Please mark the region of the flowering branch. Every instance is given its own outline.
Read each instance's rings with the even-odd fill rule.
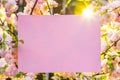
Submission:
[[[107,48],[102,54],[104,54],[115,45],[116,45],[119,40],[120,42],[120,37],[119,39],[115,41],[112,45]]]
[[[48,2],[48,0],[46,0],[46,1],[50,14],[52,14],[50,6]]]
[[[33,12],[36,5],[38,1],[39,0],[36,0],[30,13],[31,16]]]

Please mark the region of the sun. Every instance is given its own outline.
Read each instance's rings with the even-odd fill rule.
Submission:
[[[86,8],[85,10],[84,8],[82,15],[85,17],[89,18],[93,16],[93,12],[92,9]]]

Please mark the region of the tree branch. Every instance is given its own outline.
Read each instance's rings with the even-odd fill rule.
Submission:
[[[65,5],[60,12],[61,15],[63,12],[68,6],[72,0],[68,0]]]
[[[1,18],[0,20],[2,27],[4,24],[4,22],[2,22]]]
[[[108,49],[110,49],[115,45],[116,45],[119,40],[120,42],[120,37],[119,39],[115,41],[112,45],[107,48],[102,54],[104,54],[110,50]]]
[[[31,16],[33,12],[36,5],[38,1],[39,0],[36,0],[30,13]]]
[[[46,0],[46,1],[50,14],[52,14],[50,6],[48,2],[48,0]]]

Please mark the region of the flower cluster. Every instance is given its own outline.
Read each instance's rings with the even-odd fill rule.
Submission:
[[[57,7],[58,5],[58,3],[54,0],[0,0],[0,74],[0,79],[9,78],[13,78],[17,80],[19,77],[20,79],[21,80],[30,80],[41,79],[41,75],[43,80],[44,74],[38,74],[28,73],[18,72],[17,69],[18,69],[17,62],[17,50],[18,44],[19,42],[23,43],[25,41],[21,40],[18,40],[17,24],[18,16],[19,15],[53,15],[53,8]],[[87,73],[86,72],[78,73],[67,72],[61,73],[54,73],[54,75],[52,78],[55,80],[67,79],[86,80],[119,80],[120,78],[120,1],[118,0],[109,0],[109,2],[102,0],[100,1],[102,2],[96,0],[96,2],[91,2],[91,4],[97,12],[101,17],[101,72],[97,73],[93,72]],[[64,9],[68,6],[65,5],[65,7],[63,7]],[[72,0],[68,0],[69,2]]]

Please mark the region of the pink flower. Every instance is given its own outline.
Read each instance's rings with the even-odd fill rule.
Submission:
[[[18,72],[18,71],[15,65],[13,64],[12,64],[8,66],[5,72],[6,72],[6,75],[11,76],[9,75],[15,76]]]
[[[44,3],[46,0],[38,0],[38,4],[40,5]]]
[[[58,3],[56,1],[52,1],[51,4],[51,6],[56,7],[58,6]]]
[[[14,0],[12,0],[10,1],[5,4],[5,9],[6,7],[7,12],[11,13],[15,12],[18,8],[17,4],[16,6],[16,1]]]
[[[120,39],[117,43],[116,47],[119,49],[120,49]]]
[[[120,22],[120,17],[119,15],[116,19],[116,22]]]
[[[14,64],[15,63],[15,59],[14,59],[13,55],[12,55],[9,53],[8,52],[5,56],[5,60],[10,64]]]
[[[119,33],[118,31],[114,30],[113,30],[109,32],[108,35],[110,42],[112,42],[116,41],[120,38]]]
[[[120,67],[118,65],[116,70],[119,74],[120,72]]]
[[[4,66],[7,64],[5,59],[3,58],[1,58],[0,61],[0,68],[6,67]]]
[[[35,80],[29,76],[27,76],[23,79],[26,80]]]
[[[68,75],[69,78],[76,78],[77,76],[78,75],[74,72],[69,72]]]
[[[105,51],[107,48],[107,43],[106,42],[102,44],[101,47],[101,53]]]

